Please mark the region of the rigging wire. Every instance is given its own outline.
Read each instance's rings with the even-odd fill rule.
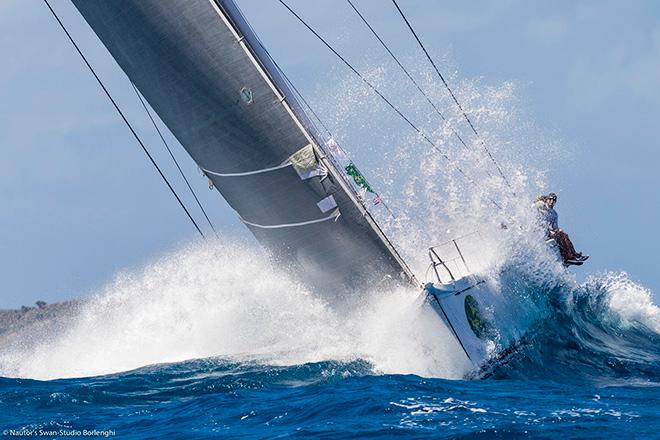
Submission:
[[[297,96],[314,117],[312,118],[305,114],[305,108],[301,108],[302,111],[313,126],[315,131],[314,137],[316,137],[321,131],[314,120],[314,118],[318,121],[321,126],[330,139],[335,139],[334,135],[318,114],[291,80],[286,73],[280,66],[275,59],[270,53],[252,27],[249,22],[246,21],[247,25],[259,46],[264,52],[268,58],[273,64],[286,83],[292,90],[295,96]],[[381,203],[393,218],[397,217],[387,204],[381,199]],[[330,160],[334,162],[339,168],[344,168],[338,163],[336,163],[334,158],[330,155]],[[379,196],[377,192],[375,196]]]
[[[477,131],[475,127],[445,79],[441,73],[427,50],[423,44],[406,16],[399,6],[396,0],[392,0],[396,8],[421,48],[437,74],[450,94],[453,100],[458,107],[471,129],[477,137],[490,159],[496,167],[501,177],[510,189],[512,188],[503,171]]]
[[[170,183],[144,144],[111,95],[108,90],[87,59],[57,14],[51,6],[48,0],[44,0],[44,2],[57,22],[68,38],[108,98],[134,137],[137,141],[148,158],[168,187],[170,191],[176,199],[179,204],[202,238],[206,240],[206,237]]]
[[[270,54],[258,37],[257,36],[257,41],[262,50],[264,51],[277,70],[291,88],[296,96],[300,99],[311,113],[318,121],[322,127],[331,139],[335,139],[335,137],[320,117],[308,102],[292,81],[289,78],[284,71]],[[397,217],[388,205],[381,199],[380,203],[381,203],[393,218]],[[313,119],[306,115],[309,120],[313,125],[316,131],[321,132]],[[375,196],[380,196],[377,192]]]
[[[335,139],[334,135],[323,121],[322,119],[309,103],[270,53],[261,40],[258,35],[252,27],[249,22],[246,21],[247,25],[255,38],[259,46],[264,52],[268,58],[273,64],[286,83],[293,90],[295,97],[296,95],[319,123],[330,139]],[[301,108],[302,111],[313,126],[315,131],[314,138],[321,132],[315,122],[314,119],[305,114],[305,109]],[[382,202],[385,207],[392,216],[396,218],[394,214],[386,204]],[[344,168],[340,164],[336,163],[334,164],[340,168]],[[329,160],[336,161],[331,155]]]
[[[323,121],[296,87],[266,48],[248,22],[246,21],[247,25],[251,31],[259,45],[273,64],[279,73],[294,92],[302,101],[318,121],[327,133],[330,138],[335,138]],[[375,227],[381,234],[384,241],[390,246],[392,253],[400,260],[405,272],[407,270],[409,276],[414,284],[418,284],[415,274],[404,261],[392,243],[382,230],[367,208],[365,206],[365,215],[369,216],[372,220]],[[383,205],[392,216],[396,219],[396,216],[384,201],[380,201]],[[320,131],[314,122],[313,119],[306,115],[308,120],[313,124],[316,131],[314,138]],[[339,178],[345,180],[345,176],[340,173]],[[334,159],[330,156],[330,160],[334,163]],[[304,108],[301,109],[304,115]],[[351,186],[349,182],[349,187]]]
[[[446,117],[442,114],[435,104],[403,65],[395,54],[390,49],[388,46],[370,24],[363,15],[357,8],[351,0],[347,0],[348,3],[384,48],[394,60],[404,73],[417,89],[426,99],[427,101],[442,120],[448,123],[449,122]],[[457,131],[451,128],[453,134],[466,149],[470,149]]]
[[[471,178],[443,151],[418,127],[407,117],[385,96],[369,81],[338,52],[302,18],[283,0],[278,0],[286,9],[318,39],[338,58],[394,111],[400,117],[412,128],[446,160],[472,185],[478,186],[476,182]],[[498,209],[503,209],[501,205],[491,198],[490,200]]]
[[[219,238],[218,234],[215,228],[201,203],[174,155],[169,145],[166,141],[162,133],[151,114],[141,94],[133,82],[131,80],[131,84],[133,88],[152,124],[159,136],[173,161],[200,209],[216,237]]]
[[[294,92],[301,100],[320,124],[321,126],[329,136],[330,138],[334,138],[333,134],[320,117],[307,101],[302,94],[270,55],[267,51],[266,52],[271,59],[278,70],[282,75]]]

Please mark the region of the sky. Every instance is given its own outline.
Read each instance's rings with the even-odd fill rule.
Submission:
[[[660,147],[660,4],[652,1],[574,1],[532,2],[521,0],[463,2],[459,1],[399,0],[432,55],[450,61],[452,78],[474,79],[489,87],[512,82],[524,118],[520,123],[533,125],[546,142],[558,142],[566,152],[562,160],[548,160],[547,181],[559,197],[560,224],[568,230],[579,248],[593,256],[580,274],[624,271],[658,297],[660,282],[655,251],[660,245],[656,227],[660,222]],[[0,273],[2,280],[0,309],[43,301],[52,302],[91,294],[122,270],[130,270],[195,239],[197,234],[42,3],[36,0],[1,0],[0,5],[0,146],[3,156],[0,165]],[[336,77],[350,74],[274,0],[238,0],[239,5],[273,56],[304,94],[317,98]],[[54,6],[127,115],[190,207],[192,203],[124,75],[73,6],[67,0],[52,0]],[[289,0],[290,4],[358,66],[387,57],[343,0]],[[208,190],[194,163],[167,133],[181,163],[222,236],[254,241],[218,194]],[[421,55],[390,2],[384,0],[353,0],[396,52],[409,58]]]

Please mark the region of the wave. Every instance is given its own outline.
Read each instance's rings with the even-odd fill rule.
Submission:
[[[420,306],[419,291],[403,289],[389,292],[357,292],[349,308],[326,303],[268,263],[268,256],[256,249],[217,243],[205,244],[197,243],[171,253],[139,271],[124,273],[86,302],[64,327],[53,333],[38,335],[39,344],[4,347],[0,355],[0,376],[46,379],[112,374],[154,364],[170,363],[221,356],[225,361],[247,365],[293,366],[319,362],[335,362],[359,365],[363,374],[414,374],[427,377],[462,378],[470,373],[470,367],[445,327],[439,326],[435,315]],[[624,380],[657,382],[660,378],[660,309],[652,303],[650,292],[630,280],[625,274],[606,273],[578,285],[570,274],[549,261],[544,269],[510,260],[490,276],[502,293],[502,301],[493,312],[499,330],[497,343],[502,350],[515,341],[515,349],[491,364],[479,377],[556,379],[562,381],[601,381]]]
[[[479,229],[483,238],[474,253],[485,259],[476,267],[501,292],[502,300],[493,312],[499,332],[496,344],[503,350],[516,341],[516,349],[488,367],[487,377],[554,377],[560,380],[588,378],[633,378],[656,381],[658,377],[660,309],[652,302],[650,292],[621,274],[610,273],[594,276],[581,285],[551,256],[537,230],[531,201],[547,188],[543,174],[533,164],[546,164],[564,154],[555,142],[543,140],[520,115],[512,83],[493,87],[455,77],[450,78],[461,101],[481,130],[482,139],[470,135],[465,146],[457,144],[453,132],[465,123],[435,79],[421,65],[410,63],[435,102],[448,112],[443,122],[411,96],[408,82],[388,66],[367,69],[367,76],[412,115],[437,146],[434,150],[401,126],[386,105],[353,78],[322,82],[332,90],[320,90],[331,129],[365,168],[396,217],[379,205],[371,210],[418,275],[428,264],[421,249]],[[340,305],[326,302],[274,265],[263,251],[229,242],[205,244],[195,243],[170,253],[144,268],[123,273],[84,303],[60,328],[30,335],[35,344],[18,343],[0,348],[0,376],[46,379],[110,374],[149,365],[220,356],[234,362],[287,366],[321,362],[366,362],[372,373],[410,374],[460,379],[470,372],[469,364],[447,330],[432,313],[420,307],[419,290],[355,291],[352,303]],[[512,190],[494,172],[492,163],[484,157],[482,140],[489,147],[509,177]],[[450,162],[437,149],[448,153]]]
[[[516,336],[514,349],[487,367],[482,377],[526,379],[551,379],[570,383],[587,381],[601,384],[630,383],[660,383],[660,341],[659,324],[660,308],[653,304],[648,290],[630,280],[625,273],[609,273],[592,276],[583,284],[578,284],[565,279],[556,281],[554,285],[539,285],[522,277],[511,275],[515,270],[511,269],[507,272],[515,279],[507,287],[508,294],[516,299],[518,307],[513,310],[518,327],[527,318],[529,326],[525,332]],[[511,301],[507,301],[502,307],[510,306]]]

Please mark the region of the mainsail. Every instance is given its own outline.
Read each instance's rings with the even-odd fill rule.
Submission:
[[[113,0],[71,0],[133,83],[257,239],[281,261],[291,265],[303,279],[324,290],[334,291],[389,279],[415,282],[414,276],[358,198],[341,172],[324,152],[321,141],[289,86],[232,0]]]

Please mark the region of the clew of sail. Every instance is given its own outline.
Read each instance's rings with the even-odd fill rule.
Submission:
[[[233,1],[225,0],[115,0],[71,0],[117,62],[164,122],[260,243],[299,274],[301,278],[324,291],[334,292],[388,279],[416,282],[413,274],[356,196],[340,171],[324,153],[318,136],[292,92]]]

